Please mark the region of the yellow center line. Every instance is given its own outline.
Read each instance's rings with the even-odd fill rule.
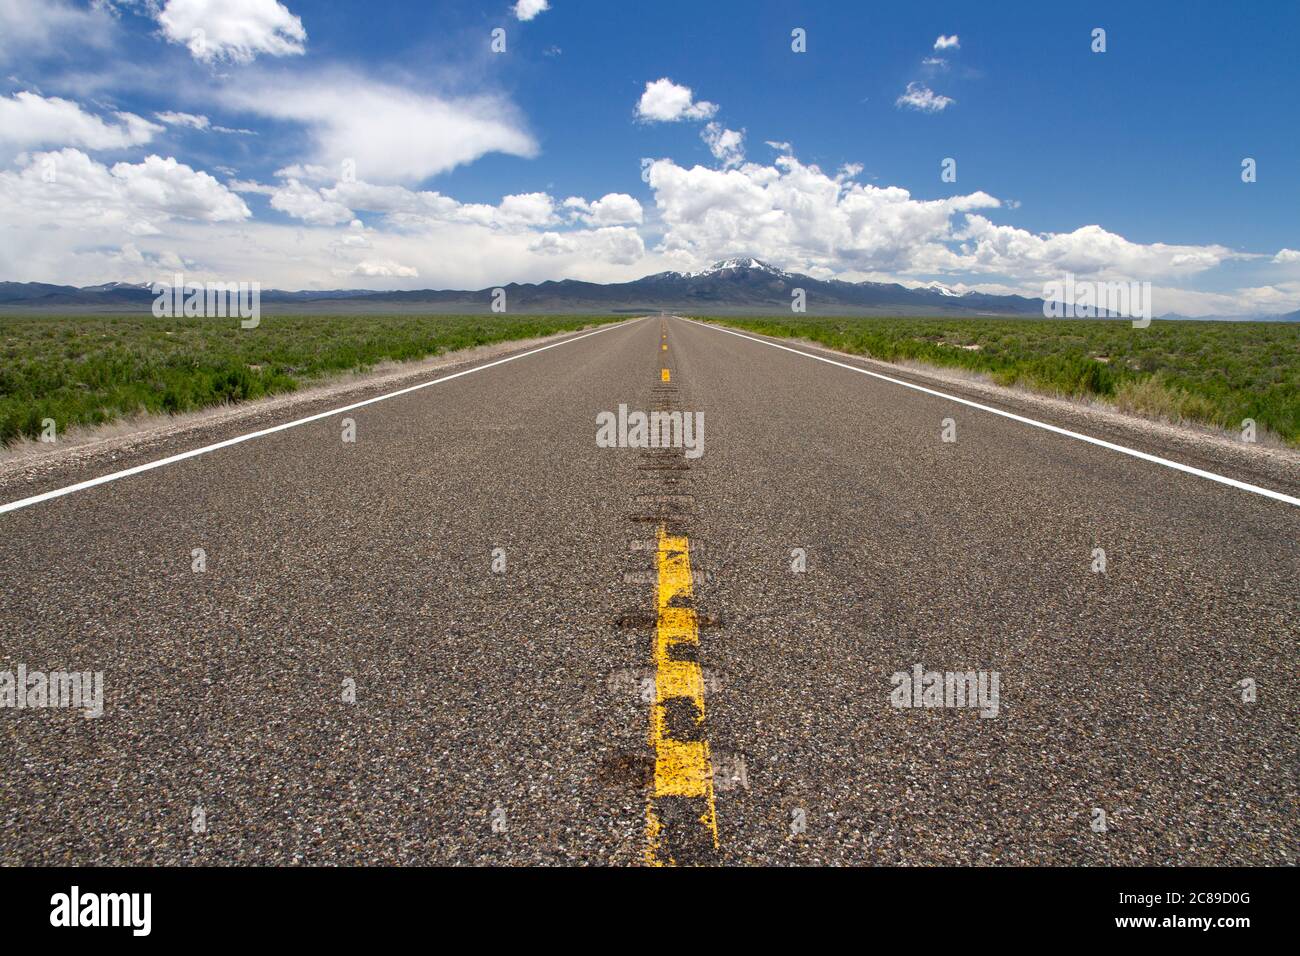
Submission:
[[[674,834],[672,844],[679,845],[707,837],[715,850],[719,846],[710,747],[702,732],[704,720],[704,683],[698,659],[698,620],[693,604],[693,588],[688,539],[685,535],[670,535],[662,525],[658,532],[657,565],[657,622],[654,646],[655,698],[650,721],[650,743],[655,753],[655,769],[651,795],[647,803],[646,862],[653,866],[675,865],[676,861],[665,845],[667,824],[655,807],[660,798],[686,798],[700,812],[694,818],[701,828],[700,832]],[[683,707],[681,702],[690,702],[687,709],[700,732],[697,739],[677,740],[669,723],[669,706]],[[680,813],[673,825],[682,826]],[[695,811],[687,813],[688,821]]]

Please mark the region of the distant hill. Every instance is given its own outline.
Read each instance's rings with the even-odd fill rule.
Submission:
[[[668,310],[697,312],[788,312],[794,288],[803,288],[809,313],[884,314],[1042,315],[1042,301],[1020,296],[996,296],[977,293],[958,294],[940,285],[914,289],[893,283],[827,281],[782,271],[758,260],[746,257],[723,260],[697,273],[663,272],[629,282],[605,284],[571,280],[504,285],[509,311],[558,312],[634,312]],[[296,310],[488,311],[494,289],[475,290],[427,290],[393,291],[343,290],[289,292],[263,289],[262,305],[294,306]],[[114,283],[90,287],[4,282],[0,284],[0,305],[12,309],[115,310],[151,307],[154,298],[149,286]]]
[[[790,310],[793,290],[803,289],[809,314],[978,316],[987,315],[1042,317],[1042,299],[1015,295],[993,295],[975,292],[958,293],[938,283],[914,289],[895,283],[830,281],[783,271],[750,256],[724,259],[699,272],[661,272],[631,282],[605,284],[571,280],[505,284],[507,306],[511,312],[633,313],[663,310],[696,313],[782,313]],[[475,290],[432,290],[386,291],[354,290],[298,291],[263,290],[262,306],[297,312],[379,311],[488,312],[494,289]],[[152,307],[154,297],[148,284],[111,283],[88,287],[0,281],[0,307],[7,310],[106,311],[135,311]],[[1299,321],[1300,311],[1284,316],[1257,317],[1281,321]]]

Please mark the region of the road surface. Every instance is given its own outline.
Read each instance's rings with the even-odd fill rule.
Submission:
[[[1297,666],[1300,507],[1110,449],[941,396],[685,320],[652,316],[589,333],[437,384],[0,513],[0,670],[103,672],[104,715],[90,720],[72,708],[0,709],[0,862],[8,864],[713,863],[1295,864],[1297,845]],[[703,454],[597,446],[597,417],[617,409],[703,412]],[[998,679],[997,708],[898,706],[899,680],[919,669]],[[241,436],[236,426],[175,451]],[[149,463],[127,458],[77,480]],[[71,485],[55,479],[3,502]]]

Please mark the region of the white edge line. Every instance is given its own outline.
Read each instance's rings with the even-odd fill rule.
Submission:
[[[1275,491],[1197,468],[1023,416],[863,368],[793,348],[761,338],[745,334],[724,326],[701,322],[677,316],[682,320],[839,367],[1006,418],[1192,475],[1299,507],[1300,499]]]
[[[446,382],[564,345],[570,344],[600,333],[627,326],[646,317],[628,322],[616,322],[583,334],[441,377],[340,407],[332,409],[204,446],[26,498],[0,505],[0,514],[18,510],[60,497],[149,471],[278,432],[340,414]]]

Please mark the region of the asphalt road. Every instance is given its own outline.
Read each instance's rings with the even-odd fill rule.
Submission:
[[[1297,777],[1300,508],[683,320],[649,317],[404,395],[0,515],[0,669],[103,671],[104,715],[90,720],[71,708],[0,709],[0,863],[233,863],[835,863],[1294,864],[1300,840]],[[704,413],[703,456],[597,446],[596,417],[619,408]],[[893,674],[916,667],[998,677],[997,716],[969,707],[899,707]],[[355,419],[355,442],[343,442],[343,417]]]

